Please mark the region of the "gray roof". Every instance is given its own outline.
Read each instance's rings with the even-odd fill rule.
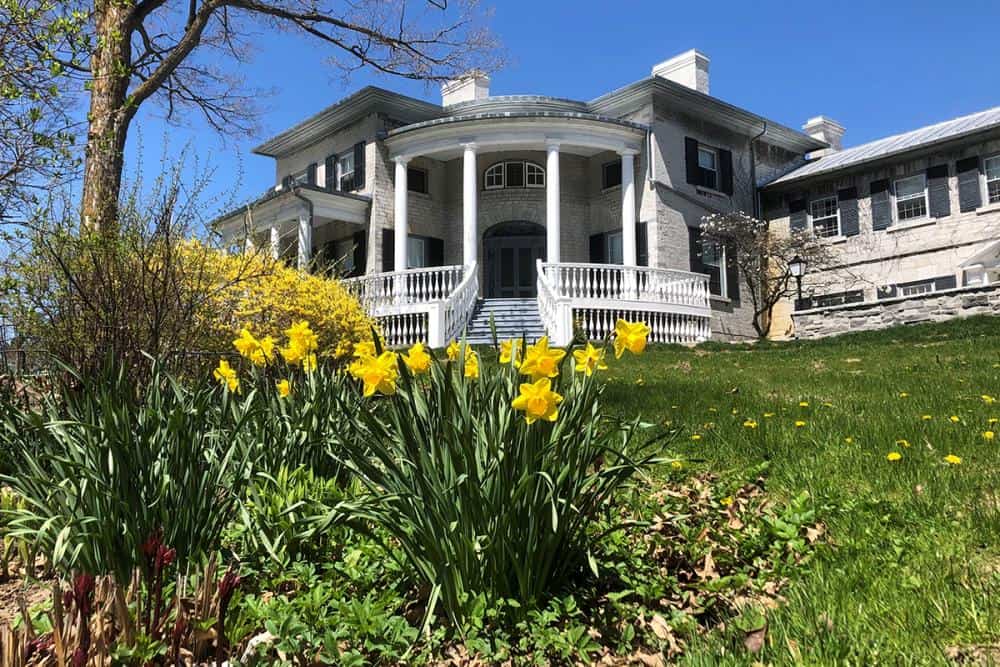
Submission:
[[[832,153],[810,162],[772,181],[769,186],[790,182],[821,174],[825,174],[870,162],[992,129],[1000,126],[1000,106],[987,110],[953,119]]]

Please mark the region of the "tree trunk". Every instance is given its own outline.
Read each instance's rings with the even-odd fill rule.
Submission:
[[[131,59],[130,29],[129,25],[132,3],[119,0],[99,0],[95,5],[95,28],[96,44],[91,59],[92,80],[82,199],[82,216],[84,227],[113,233],[117,222],[119,197],[124,163],[124,152],[128,126],[136,110],[128,105],[129,70]]]

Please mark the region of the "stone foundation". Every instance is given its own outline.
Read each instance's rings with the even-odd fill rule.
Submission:
[[[839,306],[806,310],[792,313],[795,337],[802,339],[815,339],[854,331],[875,330],[900,325],[942,321],[979,315],[1000,315],[1000,285],[965,287],[913,296],[903,297]]]

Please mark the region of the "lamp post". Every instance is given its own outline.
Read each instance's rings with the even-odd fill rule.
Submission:
[[[802,301],[802,278],[806,269],[806,262],[800,256],[796,255],[788,264],[789,270],[791,274],[797,281],[797,299],[800,305]]]

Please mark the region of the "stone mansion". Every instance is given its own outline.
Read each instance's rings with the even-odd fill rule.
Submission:
[[[215,220],[214,226],[228,241],[265,249],[304,268],[333,271],[376,318],[392,345],[424,340],[438,346],[455,336],[485,343],[492,322],[501,336],[548,334],[559,345],[581,332],[594,339],[606,336],[619,316],[648,321],[653,341],[680,342],[753,337],[746,287],[724,248],[701,242],[699,225],[706,214],[741,210],[769,220],[777,229],[808,229],[835,246],[840,263],[821,273],[807,271],[793,318],[784,317],[771,332],[784,334],[800,323],[806,333],[878,321],[871,304],[907,302],[933,295],[992,293],[987,286],[1000,282],[1000,107],[842,151],[843,127],[819,115],[798,131],[710,95],[708,57],[694,49],[653,66],[650,75],[587,102],[533,95],[489,96],[489,78],[477,72],[443,85],[440,105],[368,86],[258,146],[254,152],[275,159],[275,182],[263,196]],[[829,315],[861,307],[865,315]]]

